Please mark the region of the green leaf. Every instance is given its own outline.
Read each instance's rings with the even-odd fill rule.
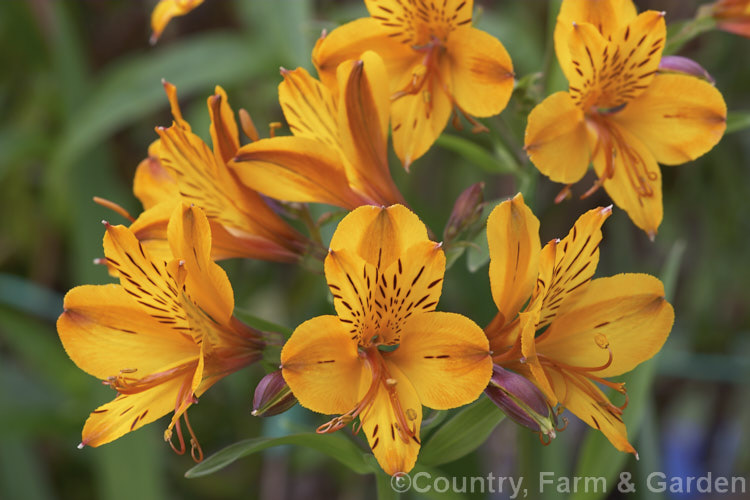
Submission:
[[[486,227],[482,229],[482,230],[467,249],[467,267],[470,272],[474,273],[489,262],[490,257],[487,237],[486,234]]]
[[[247,39],[239,35],[210,34],[194,37],[179,44],[171,45],[121,60],[105,70],[83,106],[71,117],[52,162],[49,174],[47,187],[52,191],[59,190],[59,186],[79,158],[118,130],[148,114],[167,107],[167,100],[160,81],[164,78],[177,85],[181,97],[199,90],[211,92],[215,84],[227,85],[233,82],[245,81],[273,67],[273,64],[262,50],[252,51]],[[253,57],[248,57],[248,52],[253,52]]]
[[[276,332],[288,337],[292,334],[292,329],[271,322],[258,317],[242,309],[234,309],[234,315],[246,324],[252,327],[265,332]]]
[[[750,128],[750,112],[729,112],[727,116],[727,125],[726,129],[725,134],[727,134],[744,130]]]
[[[419,462],[424,465],[431,466],[437,466],[457,460],[478,448],[488,437],[494,428],[506,417],[499,408],[486,397],[482,396],[479,400],[468,406],[463,408],[434,433],[422,448],[419,457]]]
[[[365,455],[353,442],[342,436],[334,434],[319,435],[319,434],[306,433],[274,438],[256,438],[244,440],[233,444],[208,457],[185,473],[185,478],[196,478],[211,474],[231,464],[241,458],[264,450],[273,447],[284,445],[294,445],[308,447],[323,453],[345,465],[354,472],[360,474],[365,474],[373,472],[373,467],[369,465]]]
[[[443,148],[454,152],[466,159],[467,161],[476,165],[489,173],[499,174],[516,173],[515,162],[510,153],[498,146],[496,148],[494,155],[478,144],[463,137],[444,133],[436,141],[436,145]]]

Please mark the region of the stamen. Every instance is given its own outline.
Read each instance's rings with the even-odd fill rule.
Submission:
[[[93,201],[98,204],[113,211],[132,222],[136,219],[130,215],[128,211],[118,204],[109,200],[97,196],[93,196]]]
[[[274,139],[276,130],[282,127],[283,126],[281,122],[272,122],[270,123],[269,124],[269,137]]]
[[[165,432],[164,437],[169,444],[173,451],[178,455],[182,455],[185,453],[186,449],[184,440],[179,419],[176,422],[174,427],[176,431],[178,437],[178,441],[180,445],[179,449],[175,447],[172,441],[172,430],[168,428]]]
[[[391,408],[396,421],[393,426],[398,432],[400,438],[406,443],[411,439],[416,439],[417,431],[417,411],[410,407],[404,413],[397,391],[397,380],[391,376],[381,356],[377,345],[371,345],[359,353],[369,368],[372,376],[370,386],[367,392],[360,402],[350,411],[333,419],[317,428],[316,432],[320,434],[335,432],[343,428],[359,416],[359,422],[353,425],[353,430],[355,434],[361,429],[363,421],[370,411],[381,386],[387,391]]]
[[[250,115],[244,108],[239,110],[239,115],[241,127],[244,134],[253,142],[258,141],[259,139],[259,135]]]
[[[183,416],[185,423],[190,435],[191,452],[191,456],[196,463],[200,463],[204,457],[202,449],[200,445],[189,421],[187,411],[185,411],[182,416]]]
[[[570,198],[571,196],[571,184],[567,184],[556,196],[554,200],[555,203],[558,204],[565,200]]]

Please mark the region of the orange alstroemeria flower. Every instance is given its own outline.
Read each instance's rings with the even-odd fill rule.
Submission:
[[[613,405],[597,385],[602,385],[626,394],[624,386],[605,379],[628,372],[657,353],[665,342],[673,324],[674,312],[664,296],[663,285],[657,278],[643,274],[624,274],[592,280],[599,258],[599,244],[602,238],[601,226],[611,213],[611,208],[597,208],[582,215],[565,238],[551,241],[542,248],[538,232],[540,223],[519,195],[495,208],[488,219],[487,232],[491,260],[489,273],[493,299],[499,312],[486,330],[495,363],[524,375],[540,388],[553,406],[558,403],[604,434],[617,449],[633,453],[621,415],[627,403],[620,407]]]
[[[373,52],[366,52],[359,60],[343,62],[337,73],[336,85],[332,90],[327,88],[301,67],[293,71],[281,70],[284,80],[279,86],[279,98],[285,117],[294,136],[274,137],[253,142],[240,148],[231,166],[245,185],[273,198],[286,201],[327,203],[349,209],[368,204],[385,205],[405,203],[390,174],[387,151],[389,98],[387,77],[382,59]]]
[[[555,29],[555,46],[559,62],[569,82],[569,90],[550,95],[529,114],[524,147],[534,165],[553,181],[571,184],[581,179],[592,162],[599,179],[591,191],[601,184],[616,204],[625,210],[636,225],[654,237],[662,219],[661,175],[658,163],[676,165],[697,158],[711,149],[720,139],[726,127],[726,106],[720,92],[704,80],[683,74],[659,74],[658,69],[666,37],[664,13],[652,11],[637,14],[631,0],[564,0]]]
[[[204,0],[160,0],[158,4],[154,7],[151,18],[152,34],[150,40],[150,44],[155,44],[170,21],[175,17],[185,15],[203,3]]]
[[[313,52],[313,60],[324,84],[335,80],[335,72],[342,61],[359,58],[364,51],[376,51],[385,61],[390,81],[391,101],[391,119],[394,149],[406,168],[426,152],[443,130],[452,112],[464,114],[479,130],[483,127],[470,117],[486,117],[500,113],[506,106],[514,87],[514,75],[511,59],[501,42],[487,33],[472,27],[473,0],[447,0],[443,2],[425,2],[414,0],[364,0],[371,17],[359,19],[337,28],[319,40]]]
[[[458,314],[435,311],[442,287],[445,257],[440,245],[429,240],[424,224],[404,206],[395,205],[388,208],[367,206],[356,209],[341,221],[331,241],[330,252],[325,262],[325,272],[338,316],[322,316],[311,319],[298,327],[283,348],[281,355],[283,377],[302,406],[319,413],[340,415],[318,429],[319,433],[331,432],[342,428],[357,418],[379,464],[389,474],[411,471],[419,452],[422,405],[436,409],[447,409],[467,404],[478,398],[492,375],[492,364],[487,341],[481,329],[471,320]]]
[[[175,205],[183,202],[195,205],[203,209],[211,225],[213,240],[212,257],[216,259],[239,257],[274,261],[293,262],[306,252],[307,241],[274,211],[260,194],[244,186],[226,164],[239,150],[239,130],[224,90],[216,86],[216,94],[208,98],[208,107],[211,119],[210,132],[213,144],[213,151],[191,130],[190,126],[183,118],[177,101],[176,88],[165,81],[165,87],[175,121],[170,128],[158,127],[157,132],[160,137],[149,149],[149,157],[138,166],[134,181],[134,193],[144,206],[144,211],[131,226],[131,230],[150,250],[168,255],[166,236],[167,223]]]
[[[107,261],[118,273],[120,284],[78,286],[67,293],[64,302],[64,311],[57,321],[58,332],[66,352],[81,369],[98,378],[118,392],[116,399],[93,411],[84,425],[81,444],[95,447],[112,441],[169,413],[174,412],[164,436],[171,443],[172,429],[176,426],[180,452],[186,451],[179,420],[183,416],[191,437],[192,453],[197,461],[202,455],[185,412],[205,391],[221,378],[261,358],[264,343],[259,332],[240,323],[233,315],[234,302],[232,288],[224,271],[210,259],[211,237],[209,223],[200,209],[181,205],[174,210],[168,229],[171,258],[167,263],[149,252],[128,228],[106,224],[104,251]]]
[[[717,27],[722,30],[742,36],[750,38],[750,0],[719,0],[712,5],[712,14],[717,23]]]

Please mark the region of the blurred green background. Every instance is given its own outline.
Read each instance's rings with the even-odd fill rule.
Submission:
[[[376,498],[375,476],[357,474],[312,449],[281,447],[248,457],[213,475],[195,479],[182,477],[193,464],[188,456],[176,457],[162,440],[163,420],[101,448],[77,450],[82,425],[91,409],[111,398],[111,391],[78,369],[64,353],[54,328],[65,291],[79,284],[110,282],[105,269],[91,262],[101,255],[102,219],[125,224],[120,217],[91,202],[94,194],[116,201],[136,215],[140,208],[131,192],[133,171],[156,136],[154,127],[172,122],[160,79],[177,84],[185,115],[197,133],[208,136],[206,100],[217,83],[227,89],[232,106],[249,110],[263,136],[267,123],[283,119],[276,98],[280,67],[310,66],[310,48],[322,30],[367,14],[361,2],[325,0],[208,0],[192,14],[172,21],[156,48],[148,45],[151,0],[6,0],[0,4],[0,304],[0,499],[18,499],[339,498]],[[711,153],[687,165],[663,168],[665,217],[654,244],[617,209],[605,226],[598,276],[641,271],[664,278],[678,318],[662,354],[625,378],[632,397],[625,419],[641,460],[615,452],[603,437],[575,421],[549,447],[541,447],[535,435],[504,420],[480,449],[438,469],[448,476],[488,474],[535,477],[542,470],[563,475],[609,475],[625,469],[638,481],[654,470],[676,475],[747,475],[750,468],[750,286],[750,130],[729,133]],[[486,200],[497,200],[522,190],[542,222],[542,241],[565,235],[578,215],[591,207],[610,204],[603,191],[584,201],[575,198],[556,206],[552,201],[560,186],[539,177],[520,149],[529,100],[515,97],[504,113],[487,121],[494,132],[479,137],[454,130],[405,174],[394,157],[391,165],[397,182],[412,207],[437,235],[441,234],[455,198],[472,183],[484,180]],[[291,329],[312,316],[332,312],[323,276],[294,266],[245,261],[224,262],[232,280],[238,307]],[[240,439],[311,431],[322,419],[300,408],[270,420],[250,417],[252,390],[264,371],[258,366],[231,376],[208,392],[191,412],[192,423],[208,455]],[[476,25],[501,39],[512,56],[519,79],[550,66],[547,91],[566,87],[554,60],[549,58],[549,25],[559,2],[539,0],[476,1]],[[715,31],[692,40],[680,53],[698,60],[716,79],[731,111],[750,113],[750,40]],[[486,324],[494,313],[483,250],[475,247],[448,270],[440,307]],[[692,17],[700,2],[689,0],[636,1],[640,9],[666,10],[668,22]],[[483,153],[472,157],[454,146],[464,138],[481,146]],[[655,498],[657,494],[639,491],[626,498]],[[588,176],[574,192],[580,194],[594,179]],[[574,497],[605,498],[604,494]],[[561,498],[555,492],[540,497]]]

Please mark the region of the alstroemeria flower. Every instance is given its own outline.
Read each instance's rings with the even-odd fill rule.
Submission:
[[[712,5],[712,14],[717,23],[717,27],[722,30],[742,36],[750,38],[750,0],[719,0]]]
[[[662,219],[661,175],[658,163],[676,165],[697,158],[711,149],[720,139],[726,127],[726,106],[720,93],[706,81],[683,74],[661,74],[657,73],[666,37],[664,13],[649,11],[637,15],[631,0],[606,0],[594,2],[583,0],[564,0],[555,29],[555,46],[559,62],[569,82],[569,90],[550,95],[529,114],[525,146],[530,159],[540,171],[554,181],[571,184],[581,179],[592,162],[599,179],[592,190],[602,184],[616,204],[625,210],[636,225],[654,237]]]
[[[158,4],[154,7],[151,18],[152,34],[150,40],[151,45],[156,43],[169,22],[175,17],[185,15],[203,3],[204,0],[160,0]]]
[[[144,205],[144,211],[130,228],[150,250],[167,255],[166,226],[174,206],[182,202],[193,204],[203,209],[211,225],[213,240],[213,259],[239,257],[288,262],[297,260],[305,251],[307,243],[304,238],[277,214],[260,194],[244,186],[226,164],[239,151],[239,130],[224,90],[216,86],[216,94],[207,99],[211,122],[210,132],[213,144],[213,151],[194,133],[181,114],[174,86],[165,82],[164,86],[171,105],[174,122],[170,128],[156,128],[160,138],[149,149],[149,157],[138,166],[134,182],[134,192]]]
[[[426,152],[443,130],[452,112],[464,114],[478,128],[482,127],[469,116],[486,117],[500,113],[506,106],[514,86],[514,77],[511,59],[501,42],[487,33],[472,27],[473,0],[448,0],[441,2],[424,2],[412,0],[364,0],[371,17],[359,19],[337,28],[319,40],[313,52],[313,60],[324,84],[334,80],[337,67],[343,61],[359,58],[367,49],[377,52],[386,63],[392,92],[391,115],[394,149],[406,168]]]
[[[591,280],[599,260],[599,244],[602,238],[601,226],[611,213],[611,208],[597,208],[582,215],[565,238],[551,241],[542,249],[538,232],[540,223],[519,195],[495,208],[488,219],[487,232],[491,260],[489,274],[493,298],[499,312],[486,330],[495,363],[522,374],[534,382],[546,395],[551,405],[559,403],[591,426],[601,431],[617,449],[633,453],[621,415],[625,405],[615,406],[600,389],[599,384],[626,394],[624,385],[605,380],[629,371],[658,352],[667,338],[674,320],[673,308],[665,299],[663,285],[657,278],[643,274],[624,274]]]
[[[283,377],[302,406],[319,413],[340,415],[319,428],[317,432],[331,432],[342,428],[357,418],[379,464],[389,474],[410,471],[415,463],[420,446],[421,405],[436,409],[447,409],[470,403],[481,395],[493,372],[487,340],[481,329],[471,320],[458,314],[435,311],[441,292],[446,259],[440,245],[429,240],[424,224],[404,206],[395,205],[388,208],[359,207],[341,221],[331,241],[330,252],[325,262],[325,273],[338,316],[320,316],[301,324],[283,347],[281,358]]]
[[[79,286],[69,291],[64,300],[64,311],[57,321],[58,332],[66,352],[81,369],[98,378],[118,392],[116,399],[93,411],[84,425],[81,444],[95,447],[112,441],[169,413],[174,412],[164,437],[171,442],[172,428],[176,426],[180,453],[185,450],[179,419],[183,415],[191,437],[193,457],[199,461],[201,453],[185,412],[206,390],[221,378],[259,359],[264,345],[259,332],[240,323],[233,315],[234,302],[232,288],[224,271],[210,259],[211,237],[208,220],[199,208],[180,205],[174,210],[168,229],[172,258],[167,262],[150,254],[127,227],[107,225],[103,244],[107,261],[120,276],[120,284]]]
[[[382,59],[373,52],[365,52],[359,60],[343,62],[338,70],[335,88],[328,89],[301,67],[293,71],[281,70],[284,80],[279,86],[279,99],[286,118],[294,137],[274,137],[253,142],[240,148],[232,165],[236,174],[247,186],[273,198],[288,201],[326,203],[349,209],[368,204],[387,205],[405,202],[390,175],[387,147],[389,100],[387,77]]]

